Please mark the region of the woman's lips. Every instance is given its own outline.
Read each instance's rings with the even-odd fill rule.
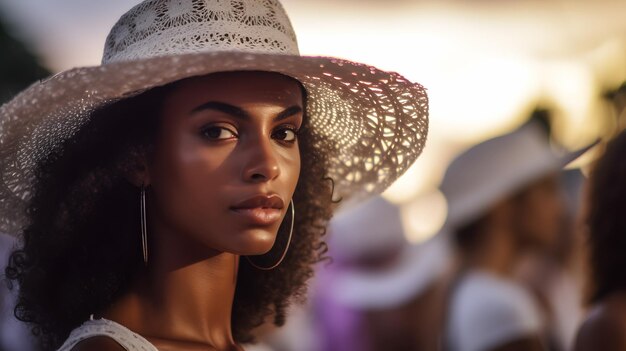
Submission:
[[[230,208],[235,213],[241,216],[246,221],[258,225],[270,225],[280,220],[284,205],[284,201],[279,196],[274,194],[270,195],[265,195],[256,195],[239,202]]]
[[[243,217],[243,219],[253,224],[267,226],[275,223],[280,220],[281,216],[281,210],[273,208],[255,207],[257,208],[236,208],[230,209],[235,213]]]

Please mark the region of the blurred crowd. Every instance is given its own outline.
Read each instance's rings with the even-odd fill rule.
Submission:
[[[439,187],[447,202],[446,222],[438,233],[424,242],[408,242],[400,205],[378,197],[361,204],[346,206],[333,220],[327,234],[328,259],[321,262],[311,284],[307,305],[294,307],[284,328],[259,328],[258,335],[261,344],[248,346],[250,350],[303,351],[367,351],[400,350],[466,351],[525,350],[561,351],[612,350],[626,334],[626,257],[626,136],[624,120],[616,121],[614,134],[576,151],[564,151],[551,141],[550,119],[540,112],[513,131],[478,144],[460,153],[449,165]],[[15,292],[3,283],[0,287],[0,350],[35,350],[28,328],[13,317]],[[17,244],[14,238],[0,233],[0,265],[2,273],[10,252]],[[626,101],[623,87],[607,95],[621,116]],[[565,167],[585,153],[592,153],[597,156],[584,169]],[[36,71],[42,77],[48,74],[37,67]],[[15,67],[15,63],[5,63],[4,67]]]
[[[264,334],[264,340],[276,350],[334,351],[345,350],[381,351],[390,350],[488,351],[493,350],[618,350],[623,343],[626,317],[623,270],[625,266],[626,222],[623,218],[626,201],[626,132],[617,132],[605,142],[598,141],[578,150],[566,152],[550,142],[549,113],[540,110],[518,129],[478,144],[459,154],[448,167],[439,188],[448,203],[446,222],[441,231],[424,243],[409,243],[399,206],[379,197],[340,212],[331,223],[328,236],[329,260],[320,264],[307,305],[293,311],[293,320],[283,329]],[[591,154],[597,157],[583,169],[566,167],[574,161]]]
[[[602,332],[626,320],[625,280],[621,273],[626,263],[622,257],[626,240],[626,221],[624,213],[626,194],[626,132],[622,132],[607,143],[595,143],[574,152],[558,152],[550,142],[550,128],[545,118],[531,118],[528,122],[512,132],[481,143],[459,154],[448,167],[439,188],[448,202],[447,220],[440,232],[425,242],[415,244],[407,241],[399,206],[379,197],[347,208],[333,219],[328,234],[329,259],[320,263],[316,277],[311,285],[309,303],[293,310],[286,328],[259,331],[260,344],[248,349],[285,351],[398,350],[485,351],[494,350],[543,350],[547,351],[615,349]],[[27,328],[12,317],[14,292],[3,285],[0,291],[0,350],[33,350]],[[563,170],[566,165],[590,150],[605,149],[586,177],[579,169]],[[10,251],[16,244],[10,236],[0,235],[0,259],[5,262]]]
[[[361,204],[348,206],[333,219],[328,234],[328,259],[320,263],[316,277],[311,285],[309,303],[293,310],[286,328],[258,331],[261,343],[248,349],[285,351],[398,350],[483,351],[496,350],[543,350],[548,351],[614,349],[610,331],[626,321],[626,280],[621,273],[626,264],[623,254],[626,241],[626,157],[626,132],[619,133],[607,142],[596,142],[572,153],[557,149],[551,144],[549,118],[543,111],[512,132],[475,145],[457,156],[449,166],[439,187],[447,202],[447,218],[440,232],[425,242],[415,244],[407,240],[399,205],[378,197]],[[28,329],[13,317],[15,291],[2,284],[0,295],[0,350],[34,350]],[[587,176],[579,169],[563,170],[566,166],[590,149],[601,155],[591,166]],[[13,237],[0,235],[0,259],[4,265],[9,253],[16,244]],[[624,91],[618,91],[610,97],[617,102]]]

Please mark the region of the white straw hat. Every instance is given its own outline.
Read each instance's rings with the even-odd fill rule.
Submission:
[[[404,172],[421,153],[426,139],[428,124],[428,100],[422,85],[412,83],[397,73],[385,72],[366,65],[329,57],[304,57],[299,55],[295,34],[283,7],[275,0],[145,0],[123,15],[111,31],[106,41],[102,65],[69,70],[33,85],[0,108],[0,230],[16,233],[24,224],[24,207],[30,197],[34,171],[39,161],[72,135],[86,122],[93,111],[105,105],[181,79],[218,72],[248,70],[278,72],[299,80],[307,91],[307,115],[319,140],[314,146],[329,158],[329,176],[334,180],[336,193],[345,199],[381,192]]]
[[[485,141],[469,149],[454,159],[446,171],[440,188],[448,203],[448,213],[445,227],[451,229],[457,228],[477,219],[498,201],[514,193],[533,181],[559,170],[593,146],[595,143],[574,152],[558,154],[551,148],[546,132],[539,123],[531,121],[511,133]]]
[[[390,203],[381,197],[374,197],[366,202],[338,214],[330,223],[328,244],[333,263],[322,266],[325,285],[319,288],[325,290],[324,294],[338,305],[353,309],[386,309],[402,305],[410,301],[428,288],[449,266],[452,256],[446,235],[441,234],[422,244],[411,244],[406,240],[399,209],[396,205]],[[389,263],[376,269],[370,269],[359,265],[358,260],[393,253]]]

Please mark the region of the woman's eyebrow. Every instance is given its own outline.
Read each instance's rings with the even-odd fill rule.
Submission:
[[[206,110],[215,110],[244,120],[251,119],[247,112],[240,108],[236,106],[229,104],[221,102],[214,101],[210,101],[198,106],[191,111],[190,114],[194,114],[201,111]]]
[[[290,107],[289,107],[277,115],[274,120],[279,121],[287,118],[302,112],[303,111],[302,107],[298,106],[299,105],[295,105]]]
[[[217,111],[245,120],[250,120],[250,115],[246,111],[236,106],[226,103],[215,101],[210,101],[198,106],[191,111],[190,114],[194,114],[201,111],[206,110],[213,110]],[[288,118],[303,111],[302,107],[295,105],[287,108],[278,114],[273,120],[278,121]]]

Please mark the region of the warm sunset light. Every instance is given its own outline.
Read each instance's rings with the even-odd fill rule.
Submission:
[[[384,195],[395,203],[408,204],[429,197],[450,160],[459,152],[477,142],[513,129],[538,105],[554,109],[556,141],[570,148],[578,147],[596,138],[611,128],[611,121],[605,118],[606,104],[599,99],[602,91],[617,86],[626,76],[626,24],[621,15],[626,12],[626,3],[609,1],[597,2],[547,2],[525,1],[511,2],[399,1],[390,3],[381,1],[317,1],[285,0],[284,5],[297,31],[301,53],[307,55],[331,55],[368,63],[387,70],[398,71],[428,88],[431,115],[428,142],[421,159]],[[100,3],[97,11],[90,11],[84,2],[73,0],[56,1],[54,6],[44,0],[21,2],[1,0],[0,7],[18,35],[27,39],[44,57],[44,62],[56,72],[70,67],[98,64],[103,40],[109,27],[134,1],[129,0]],[[433,223],[423,225],[414,241],[434,234],[439,226]],[[419,212],[424,206],[409,206],[420,221],[430,221],[431,216]]]

